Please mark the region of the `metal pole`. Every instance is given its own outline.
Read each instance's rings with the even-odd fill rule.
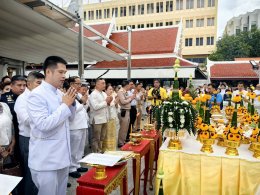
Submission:
[[[83,23],[84,23],[83,16],[83,5],[82,0],[79,0],[79,13],[78,11],[79,17],[79,30],[78,45],[79,43],[78,49],[79,47],[78,56],[78,74],[81,79],[84,79],[84,46]]]
[[[132,30],[130,26],[127,27],[128,35],[128,50],[129,54],[128,52],[127,63],[127,79],[130,80],[131,78],[131,42],[132,34]]]

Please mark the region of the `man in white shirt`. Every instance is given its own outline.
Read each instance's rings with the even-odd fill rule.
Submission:
[[[75,114],[75,107],[76,89],[70,88],[64,95],[59,89],[65,81],[66,67],[67,62],[62,58],[55,56],[51,56],[45,59],[43,66],[45,77],[45,81],[43,81],[41,85],[32,91],[28,98],[27,110],[29,115],[30,125],[31,129],[29,147],[29,158],[28,163],[31,171],[32,179],[38,189],[38,195],[65,195],[67,184],[69,171],[69,167],[71,163],[70,140],[69,123],[69,119],[73,119]]]
[[[95,90],[91,93],[89,98],[90,110],[90,122],[93,126],[92,152],[98,153],[102,152],[102,144],[106,136],[107,128],[107,123],[109,120],[109,112],[108,107],[113,99],[113,97],[111,96],[107,96],[105,92],[102,91],[106,89],[105,88],[106,84],[104,79],[97,79],[96,82]]]
[[[15,103],[14,109],[16,113],[18,121],[19,127],[19,145],[21,156],[23,171],[23,185],[24,193],[25,195],[27,194],[36,195],[38,191],[32,180],[30,170],[28,166],[29,144],[30,134],[31,128],[30,130],[29,116],[27,110],[27,100],[30,93],[33,89],[39,86],[44,78],[44,75],[36,71],[32,71],[34,72],[30,72],[27,78],[27,87],[24,92],[17,99]]]
[[[80,163],[77,161],[81,160],[84,154],[84,150],[86,141],[86,137],[88,125],[89,118],[88,118],[86,103],[88,97],[86,93],[83,97],[79,92],[78,94],[78,99],[76,99],[76,109],[75,118],[71,121],[70,122],[70,134],[71,156],[71,162],[72,160],[69,170],[69,176],[73,177],[74,178],[78,178],[81,176],[80,172],[84,172],[88,170],[87,168],[80,167]],[[74,77],[70,77],[68,80],[70,87],[74,88],[78,93],[79,91],[81,86],[81,81],[79,77],[75,76]]]

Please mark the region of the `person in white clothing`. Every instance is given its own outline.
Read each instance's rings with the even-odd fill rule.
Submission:
[[[89,169],[81,167],[80,168],[80,163],[77,161],[81,160],[84,154],[84,150],[86,141],[86,137],[88,125],[88,121],[89,119],[87,113],[86,107],[85,107],[88,97],[86,93],[83,97],[80,93],[78,93],[78,97],[80,99],[76,99],[76,109],[75,118],[71,121],[70,122],[70,135],[71,155],[71,159],[72,161],[69,170],[69,176],[73,177],[74,178],[78,178],[81,176],[80,172],[85,172]],[[74,88],[77,92],[79,92],[81,86],[81,81],[79,77],[75,76],[74,77],[70,77],[68,80],[70,87]]]
[[[254,92],[256,93],[256,97],[254,101],[254,105],[256,110],[257,110],[258,114],[260,114],[260,102],[258,98],[259,98],[260,94],[260,84],[258,84],[257,83],[256,88]]]
[[[31,128],[30,130],[29,116],[27,110],[27,103],[28,97],[33,89],[34,89],[39,86],[44,78],[44,75],[36,71],[32,71],[34,72],[30,72],[27,78],[27,87],[24,92],[17,99],[15,103],[14,110],[16,113],[19,126],[19,147],[22,161],[23,173],[23,183],[24,195],[29,194],[33,195],[38,193],[38,191],[32,180],[30,170],[28,166],[29,144],[30,134]]]
[[[105,92],[102,91],[106,89],[105,88],[106,84],[104,79],[97,79],[96,82],[95,90],[91,93],[89,98],[90,112],[90,125],[91,123],[93,127],[92,152],[98,153],[102,152],[102,145],[104,140],[106,136],[107,128],[107,124],[109,120],[109,112],[108,107],[113,99],[112,96],[107,96]]]
[[[73,120],[76,108],[75,107],[76,89],[70,88],[64,95],[59,89],[65,81],[66,67],[67,62],[63,59],[57,56],[49,56],[44,62],[43,66],[45,77],[45,81],[43,81],[41,85],[32,91],[28,98],[27,110],[29,117],[31,131],[30,135],[29,150],[29,158],[28,163],[31,173],[33,181],[38,189],[38,195],[65,195],[66,191],[69,172],[69,167],[71,163],[70,141],[69,120]]]

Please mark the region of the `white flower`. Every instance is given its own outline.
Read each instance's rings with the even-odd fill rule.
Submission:
[[[187,105],[188,105],[188,102],[187,101],[183,101],[182,104]]]
[[[169,123],[173,122],[173,118],[172,117],[168,117],[168,121]]]
[[[182,119],[180,121],[183,125],[185,121],[185,119]]]
[[[184,115],[180,115],[180,119],[184,119],[185,118]]]
[[[172,129],[173,125],[172,124],[169,125]]]
[[[174,68],[175,73],[176,72],[179,72],[181,70],[177,68]]]
[[[168,115],[173,115],[173,112],[168,112]]]

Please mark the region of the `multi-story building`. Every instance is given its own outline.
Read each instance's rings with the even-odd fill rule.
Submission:
[[[104,2],[84,5],[84,19],[87,24],[99,23],[110,21],[113,16],[116,18],[117,31],[125,31],[127,26],[131,26],[133,29],[152,28],[175,25],[181,22],[183,28],[181,43],[181,53],[183,57],[192,61],[200,63],[203,63],[208,55],[215,49],[217,32],[217,14],[218,0],[113,0]]]
[[[260,9],[257,9],[252,12],[248,12],[245,14],[240,15],[236,17],[231,18],[227,23],[226,27],[225,28],[224,34],[231,35],[235,35],[241,32],[245,31],[249,31],[254,28],[260,29]]]

